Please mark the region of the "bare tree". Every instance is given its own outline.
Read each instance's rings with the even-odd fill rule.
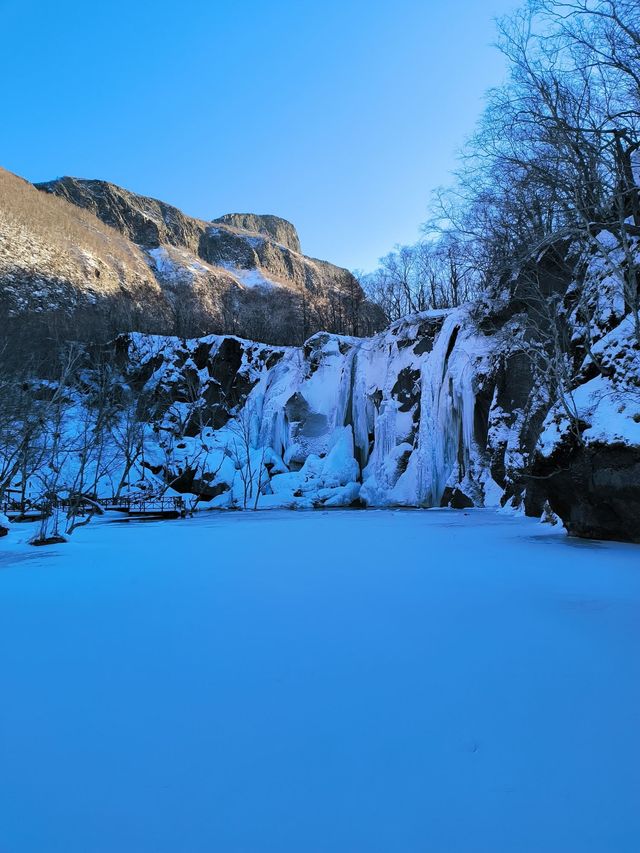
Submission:
[[[52,381],[39,380],[29,369],[18,373],[7,369],[0,377],[0,501],[4,496],[16,477],[20,473],[23,496],[27,481],[46,459],[51,427],[51,418],[56,416],[69,390],[78,362],[78,351],[74,348],[69,348],[60,355],[57,370],[57,378]]]
[[[240,411],[235,419],[229,423],[228,427],[232,434],[232,439],[227,449],[228,454],[232,460],[242,484],[242,508],[246,510],[250,507],[257,509],[261,493],[268,480],[268,475],[264,463],[266,447],[262,446],[258,460],[254,459],[253,427],[250,408],[244,406]]]
[[[131,473],[138,461],[142,459],[144,451],[145,431],[145,424],[141,417],[140,402],[129,393],[125,398],[116,417],[110,425],[110,438],[118,453],[116,469],[120,472],[118,481],[114,491],[114,497],[119,498],[124,490],[129,484]],[[142,406],[142,411],[147,412],[146,407]]]

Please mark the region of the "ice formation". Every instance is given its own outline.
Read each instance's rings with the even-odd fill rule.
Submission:
[[[234,341],[240,360],[230,385],[243,384],[250,388],[245,397],[234,402],[232,390],[218,395],[216,406],[224,406],[228,419],[223,426],[180,440],[182,451],[174,453],[173,465],[180,473],[189,467],[195,445],[207,438],[207,452],[195,462],[197,482],[208,482],[211,494],[205,496],[212,506],[236,506],[246,502],[247,471],[251,506],[344,506],[357,502],[370,506],[440,506],[448,490],[460,489],[477,505],[495,503],[500,490],[488,473],[486,453],[474,435],[477,388],[496,342],[476,330],[465,309],[425,312],[400,320],[380,335],[363,339],[318,333],[301,348],[277,348],[216,336],[190,341],[132,336],[129,357],[134,365],[149,363],[161,353],[157,368],[147,382],[148,388],[164,388],[169,397],[188,372],[196,373],[200,396],[204,398],[215,377],[215,364],[224,342]],[[188,419],[188,403],[174,402],[163,418],[170,417],[160,435]],[[209,356],[197,366],[194,352],[205,344]]]

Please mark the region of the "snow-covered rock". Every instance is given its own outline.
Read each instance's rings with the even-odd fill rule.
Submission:
[[[556,402],[549,411],[540,436],[534,476],[534,489],[540,483],[553,510],[561,516],[568,530],[577,535],[594,538],[619,538],[640,541],[640,351],[631,316],[627,316],[611,330],[602,335],[592,349],[600,370],[593,376],[593,358],[587,360],[586,369],[565,400]]]
[[[0,537],[6,536],[10,532],[11,524],[9,520],[6,515],[0,512]]]
[[[496,505],[503,489],[492,480],[486,444],[489,410],[476,399],[489,378],[500,337],[483,335],[472,321],[467,308],[418,314],[398,322],[372,338],[355,338],[319,333],[300,348],[274,348],[235,338],[213,336],[186,341],[137,335],[120,338],[118,346],[125,359],[127,381],[142,387],[154,399],[153,415],[160,445],[168,434],[181,434],[168,476],[186,490],[196,490],[202,483],[201,498],[215,500],[215,506],[244,504],[248,469],[250,503],[259,506],[343,506],[358,502],[370,506],[438,506],[458,491],[473,505]],[[207,433],[207,452],[196,457],[192,447]]]

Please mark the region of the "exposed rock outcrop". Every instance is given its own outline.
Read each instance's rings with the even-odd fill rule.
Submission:
[[[300,342],[311,332],[321,328],[336,331],[369,331],[381,325],[381,312],[366,304],[360,286],[348,270],[302,255],[297,232],[292,224],[276,216],[248,214],[229,214],[209,222],[187,216],[176,208],[158,200],[138,195],[108,182],[66,177],[37,185],[43,192],[55,195],[92,213],[144,251],[151,269],[176,314],[176,333],[184,335],[202,334],[208,331],[237,333],[260,340],[289,343]]]
[[[548,500],[549,506],[563,521],[569,533],[583,538],[627,540],[640,543],[640,443],[632,446],[621,442],[617,444],[598,443],[587,446],[576,444],[559,449],[547,459],[537,461],[533,489]]]
[[[215,224],[221,224],[244,231],[264,235],[285,246],[298,254],[302,252],[298,235],[294,226],[286,220],[272,215],[240,214],[227,214],[214,220]]]
[[[197,251],[199,240],[206,227],[206,223],[185,215],[178,209],[161,201],[133,193],[109,182],[98,180],[83,180],[66,176],[59,179],[34,185],[39,189],[65,199],[76,206],[90,211],[104,223],[119,231],[132,242],[148,248],[155,248],[165,244]]]
[[[274,343],[300,343],[316,330],[369,332],[383,325],[381,311],[365,302],[361,287],[349,271],[302,255],[295,227],[279,217],[232,213],[211,223],[196,219],[161,201],[136,194],[108,182],[67,177],[35,186],[5,171],[0,171],[0,312],[22,331],[36,323],[40,340],[65,338],[105,339],[122,330],[134,330],[190,336],[212,333],[231,333]]]

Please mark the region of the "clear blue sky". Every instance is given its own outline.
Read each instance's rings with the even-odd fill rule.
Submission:
[[[493,18],[521,4],[514,0],[220,0],[171,2],[66,0],[0,0],[0,165],[36,182],[65,174],[103,178],[172,203],[190,214],[210,219],[227,212],[275,213],[295,222],[305,252],[353,268],[369,268],[396,243],[415,241],[433,188],[447,181],[456,153],[481,111],[484,91],[504,78],[504,61],[491,45],[495,35]]]

